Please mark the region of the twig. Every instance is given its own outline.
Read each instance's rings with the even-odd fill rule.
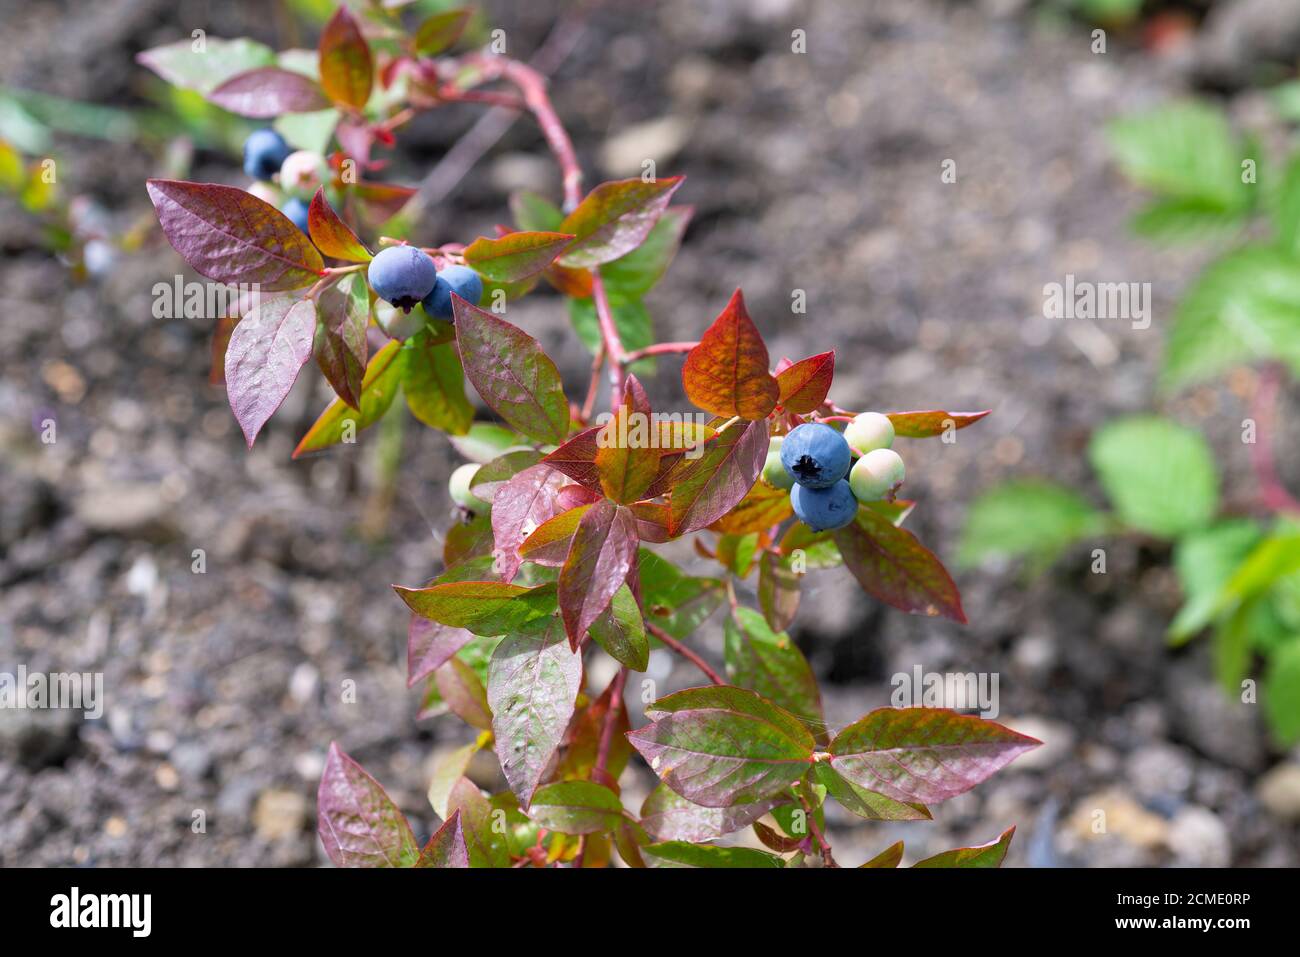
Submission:
[[[655,344],[627,353],[624,360],[627,365],[644,358],[665,354],[688,352],[700,344],[696,341],[682,341],[678,342],[668,342]]]
[[[1258,381],[1251,403],[1251,413],[1256,425],[1255,441],[1251,448],[1252,464],[1260,489],[1262,503],[1270,510],[1284,512],[1300,512],[1300,502],[1294,498],[1281,481],[1277,473],[1273,445],[1273,429],[1277,403],[1283,379],[1283,370],[1275,364],[1270,364],[1261,369]]]
[[[800,788],[796,784],[795,792],[805,812],[810,831],[819,846],[823,863],[825,867],[835,868],[839,867],[832,854],[831,846],[817,824],[814,811]]]
[[[671,650],[685,658],[697,667],[712,682],[717,685],[725,685],[727,682],[695,652],[656,625],[646,622],[647,629],[666,646]]]

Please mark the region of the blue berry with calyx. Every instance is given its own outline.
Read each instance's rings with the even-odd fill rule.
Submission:
[[[841,528],[851,523],[857,514],[858,502],[847,480],[841,479],[827,488],[811,488],[796,484],[791,491],[791,502],[796,516],[816,532]]]
[[[270,128],[263,128],[253,131],[245,141],[243,169],[246,174],[255,179],[268,181],[279,172],[285,160],[293,150],[280,134]]]
[[[436,266],[429,256],[414,246],[401,245],[387,247],[379,252],[368,266],[367,277],[370,285],[380,298],[408,312],[433,290],[437,276]]]
[[[281,212],[288,218],[305,234],[309,235],[309,205],[301,199],[293,196],[281,206]]]
[[[471,268],[460,265],[451,265],[438,273],[434,288],[423,300],[423,308],[432,317],[450,321],[455,319],[451,297],[453,293],[473,305],[478,305],[483,295],[483,284],[479,275]]]
[[[793,480],[800,485],[813,489],[826,489],[843,479],[848,472],[852,458],[849,446],[841,434],[830,426],[819,423],[806,423],[798,426],[785,437],[780,450],[781,462]]]

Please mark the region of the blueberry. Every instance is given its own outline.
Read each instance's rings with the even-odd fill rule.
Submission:
[[[479,305],[483,292],[482,280],[475,271],[465,266],[452,265],[438,273],[434,287],[423,300],[423,307],[430,316],[446,320],[454,320],[451,296],[454,293],[473,305]]]
[[[785,437],[780,452],[782,463],[794,481],[809,488],[818,489],[828,488],[845,477],[851,462],[851,452],[847,443],[839,432],[827,425],[818,423],[806,423],[798,426]]]
[[[283,204],[281,210],[303,233],[309,235],[308,219],[309,209],[308,204],[298,197],[292,197]]]
[[[379,252],[369,264],[367,275],[369,283],[379,297],[407,312],[434,289],[437,271],[432,259],[418,248],[408,245],[389,246]]]
[[[895,430],[890,418],[878,412],[867,412],[857,415],[844,430],[844,437],[852,449],[863,455],[872,450],[891,447],[895,436]]]
[[[815,531],[833,530],[850,524],[856,515],[858,504],[848,481],[841,479],[827,488],[811,488],[796,484],[791,491],[791,500],[796,516]]]
[[[851,471],[849,480],[853,494],[860,501],[865,502],[882,500],[899,487],[904,480],[905,472],[903,460],[893,449],[874,449],[860,458]]]
[[[270,128],[262,128],[251,133],[244,144],[244,172],[255,179],[268,181],[279,172],[284,161],[293,151],[280,134]]]
[[[780,452],[783,442],[783,436],[773,436],[770,441],[769,449],[762,472],[762,477],[769,485],[784,490],[789,490],[794,482],[781,461]]]

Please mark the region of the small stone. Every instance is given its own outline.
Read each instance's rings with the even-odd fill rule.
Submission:
[[[157,483],[119,483],[98,485],[87,490],[75,501],[74,510],[78,519],[92,532],[153,540],[169,537],[174,530],[169,519],[169,507],[161,495]]]
[[[1286,762],[1271,769],[1261,778],[1256,787],[1256,795],[1265,808],[1274,816],[1290,821],[1300,820],[1300,763]]]
[[[291,836],[300,832],[305,826],[307,814],[307,802],[300,793],[288,791],[270,789],[259,794],[253,813],[253,822],[259,837],[272,841]]]
[[[1184,750],[1167,744],[1152,744],[1138,749],[1129,756],[1126,763],[1127,778],[1140,798],[1150,800],[1165,797],[1181,797],[1187,793],[1192,784],[1193,770],[1191,758]]]
[[[1077,736],[1068,724],[1047,718],[1035,716],[1025,716],[1018,718],[1002,720],[1003,724],[1015,731],[1040,740],[1042,745],[1020,755],[1012,766],[1013,770],[1028,770],[1048,768],[1058,764],[1072,753]]]
[[[1180,865],[1194,867],[1226,867],[1230,864],[1231,849],[1227,828],[1213,812],[1201,806],[1189,805],[1179,810],[1170,824],[1167,840],[1170,849]]]
[[[690,125],[678,116],[667,116],[629,127],[606,141],[601,150],[601,165],[610,176],[640,175],[645,160],[652,160],[660,170],[676,156],[689,137]]]

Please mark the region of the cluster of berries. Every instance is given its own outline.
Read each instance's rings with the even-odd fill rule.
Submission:
[[[251,133],[244,145],[244,172],[259,181],[251,190],[253,194],[274,205],[304,233],[308,233],[308,199],[328,177],[327,161],[318,153],[305,150],[294,150],[274,129],[262,128]],[[273,181],[278,182],[279,192],[269,185]]]
[[[371,287],[380,298],[407,313],[418,303],[430,317],[449,321],[453,320],[452,293],[474,305],[480,302],[483,292],[483,282],[474,270],[462,265],[450,265],[439,271],[431,257],[417,247],[399,244],[382,249],[368,265],[367,278]]]
[[[842,433],[824,423],[803,423],[786,435],[773,437],[762,478],[772,486],[790,491],[792,506],[797,517],[815,531],[831,530],[851,524],[857,512],[858,504],[891,498],[904,480],[904,462],[890,447],[895,436],[893,424],[886,415],[868,411],[856,416]],[[855,452],[861,457],[852,461]]]

